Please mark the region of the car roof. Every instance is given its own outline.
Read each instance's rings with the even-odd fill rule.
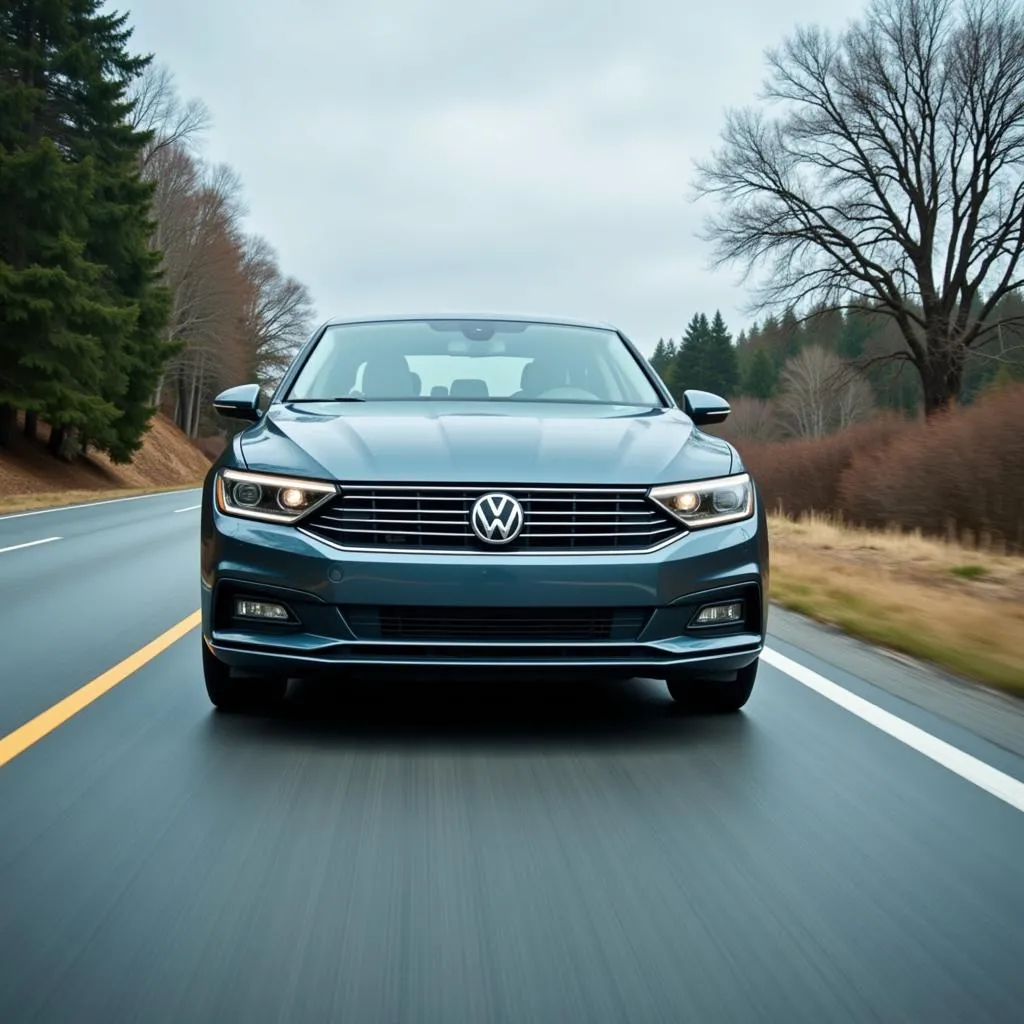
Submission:
[[[442,313],[389,313],[370,315],[329,317],[324,326],[380,322],[421,321],[425,320],[476,321],[498,321],[567,326],[617,331],[616,327],[608,323],[561,317],[488,312],[446,312]]]

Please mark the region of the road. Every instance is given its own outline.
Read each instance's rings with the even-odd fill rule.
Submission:
[[[0,519],[0,736],[21,736],[0,768],[0,1022],[263,1021],[428,1024],[779,1021],[1017,1022],[1024,1000],[1024,716],[1014,703],[963,687],[773,609],[770,651],[746,712],[728,720],[679,716],[658,683],[498,689],[491,687],[297,687],[278,719],[227,717],[212,712],[202,687],[197,629],[104,675],[197,610],[198,491]],[[60,702],[99,677],[106,691],[70,710]]]

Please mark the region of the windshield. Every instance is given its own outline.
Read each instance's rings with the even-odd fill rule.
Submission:
[[[381,322],[328,326],[298,374],[285,401],[315,401],[354,397],[366,400],[448,400],[598,403],[612,405],[662,406],[663,402],[635,357],[614,330],[524,322],[447,320]]]

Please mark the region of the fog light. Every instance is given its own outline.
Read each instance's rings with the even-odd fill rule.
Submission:
[[[235,604],[236,614],[240,617],[279,621],[288,621],[290,617],[288,611],[283,605],[273,602],[244,599],[237,599]]]
[[[742,600],[733,602],[708,605],[701,608],[694,621],[694,625],[703,626],[709,626],[722,625],[742,621],[744,609]]]

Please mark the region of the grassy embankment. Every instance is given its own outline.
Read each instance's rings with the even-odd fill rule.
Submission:
[[[795,521],[773,516],[770,523],[772,555],[771,596],[779,604],[872,642],[926,661],[973,680],[1024,696],[1024,559],[961,546],[912,534],[851,529],[817,516]]]
[[[59,462],[47,453],[44,446],[48,431],[44,424],[40,429],[40,441],[29,441],[19,436],[10,448],[0,449],[0,514],[193,487],[202,481],[211,463],[172,422],[158,415],[131,465],[117,466],[101,455],[92,452],[72,463]]]

